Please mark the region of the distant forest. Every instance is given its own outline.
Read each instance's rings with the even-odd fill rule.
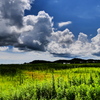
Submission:
[[[88,59],[87,60],[78,58],[74,58],[70,60],[58,60],[54,61],[50,62],[52,61],[39,60],[35,60],[31,62],[29,62],[30,64],[41,63],[55,63],[68,64],[76,64],[80,63],[78,64],[85,63],[100,63],[100,60]]]

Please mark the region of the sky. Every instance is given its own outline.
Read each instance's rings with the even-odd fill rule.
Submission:
[[[60,59],[82,58],[85,59],[100,59],[100,0],[0,0],[0,62],[1,64],[14,63],[20,63],[29,62],[35,60],[45,60],[52,61]]]

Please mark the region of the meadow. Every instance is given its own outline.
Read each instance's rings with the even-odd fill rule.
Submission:
[[[100,100],[100,63],[94,63],[76,64],[67,64],[49,63],[42,64],[44,63],[40,64],[25,64],[17,65],[19,64],[0,65],[0,100]]]

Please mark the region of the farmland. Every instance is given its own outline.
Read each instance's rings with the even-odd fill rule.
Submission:
[[[0,65],[0,100],[100,100],[100,64],[98,63],[71,64],[66,64],[50,63],[40,64],[42,63],[38,64],[22,64],[4,65]]]

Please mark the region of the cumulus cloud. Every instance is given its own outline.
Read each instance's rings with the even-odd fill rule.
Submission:
[[[72,22],[70,21],[66,21],[68,22],[62,22],[58,23],[58,26],[61,27],[66,26],[70,24],[72,24]]]
[[[79,33],[78,37],[78,41],[82,41],[80,42],[84,43],[88,42],[87,36],[88,37],[87,35],[83,33]]]
[[[26,26],[28,26],[32,27],[31,30],[27,31],[22,33],[19,38],[19,42],[21,45],[25,45],[27,47],[31,49],[37,50],[41,50],[44,51],[48,43],[49,42],[47,38],[50,36],[53,31],[52,25],[53,27],[52,18],[53,17],[51,17],[46,13],[44,11],[40,11],[37,16],[31,15],[24,17],[24,22]]]
[[[96,55],[100,56],[100,28],[97,30],[98,34],[90,40],[93,42],[91,42],[93,50],[93,54]]]
[[[20,49],[28,49],[40,50],[44,51],[45,49],[45,47],[48,43],[47,37],[51,34],[53,29],[52,26],[53,26],[52,17],[51,17],[46,13],[44,11],[40,11],[37,16],[33,15],[30,15],[24,16],[24,12],[25,10],[29,10],[31,8],[30,4],[32,0],[31,1],[29,0],[4,0],[0,1],[0,11],[1,17],[0,26],[0,46],[4,46],[11,45],[19,48]],[[6,9],[8,10],[5,10]]]
[[[21,29],[22,31],[21,27],[22,29],[24,25],[23,24],[24,11],[27,10],[28,10],[32,7],[30,5],[31,1],[29,0],[1,0],[0,3],[0,46],[14,45],[12,46],[18,45],[18,40],[19,34],[18,34],[19,32],[15,30],[19,30]]]
[[[74,40],[74,36],[72,32],[71,32],[67,29],[63,30],[65,31],[61,31],[53,32],[52,34],[52,38],[50,39],[51,41],[48,46],[48,51],[59,56],[63,56],[64,58],[64,56],[73,57],[94,57],[91,55],[100,56],[100,29],[97,30],[98,34],[94,37],[93,37],[90,42],[88,39],[88,36],[87,35],[83,33],[79,33],[77,41],[75,38]]]
[[[62,54],[66,53],[64,54],[69,53],[70,53],[69,49],[70,45],[74,42],[74,35],[71,33],[73,32],[71,32],[67,29],[63,30],[65,31],[61,31],[53,32],[51,37],[50,40],[51,41],[48,45],[48,51],[52,53],[53,53],[57,54],[55,53],[60,54],[61,53]]]
[[[69,31],[69,29],[65,29],[64,31],[59,31],[51,33],[51,37],[52,41],[57,41],[58,43],[62,43],[69,44],[73,42],[73,40],[74,36],[72,32]]]

